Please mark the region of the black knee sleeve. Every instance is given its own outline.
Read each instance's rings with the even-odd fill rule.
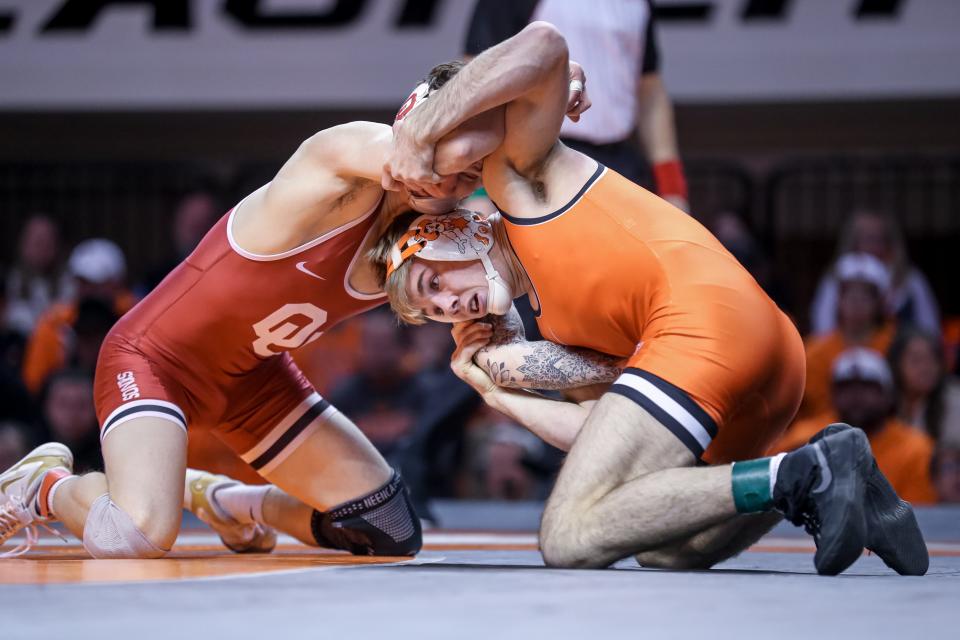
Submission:
[[[356,555],[399,556],[415,555],[422,547],[422,534],[420,522],[410,501],[406,487],[398,474],[394,472],[392,478],[383,486],[367,495],[337,506],[326,512],[314,510],[311,521],[312,532],[317,544],[323,547],[346,550]]]

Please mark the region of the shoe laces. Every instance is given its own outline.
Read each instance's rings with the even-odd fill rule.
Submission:
[[[816,508],[815,504],[811,501],[805,505],[800,517],[803,528],[808,534],[814,537],[816,543],[819,541],[821,524]]]
[[[30,518],[28,510],[20,496],[12,496],[5,505],[0,506],[0,545],[5,542],[23,529],[25,538],[18,546],[11,550],[0,554],[0,558],[7,558],[20,556],[28,552],[38,543],[40,535],[38,526],[66,542],[66,538],[42,521],[37,521]],[[28,514],[25,519],[24,514]]]
[[[797,526],[802,526],[807,533],[815,538],[815,542],[819,541],[821,527],[821,523],[816,503],[812,496],[811,490],[819,481],[819,473],[811,473],[785,490],[775,506],[782,512],[787,520]]]

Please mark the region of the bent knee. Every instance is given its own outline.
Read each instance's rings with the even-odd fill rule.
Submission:
[[[581,520],[578,516],[578,510],[570,508],[572,503],[555,501],[550,503],[543,517],[539,534],[540,549],[544,562],[548,567],[561,568],[599,568],[597,564],[590,561],[594,555],[583,540]]]
[[[167,552],[173,547],[179,533],[183,513],[169,514],[161,514],[139,514],[130,516],[135,528],[154,546]]]
[[[404,483],[398,474],[394,473],[390,481],[375,491],[327,512],[314,510],[311,517],[311,529],[315,542],[322,547],[347,550],[356,555],[391,556],[414,556],[421,550],[423,542],[421,522],[417,516]],[[367,506],[372,498],[379,498],[374,507]]]
[[[594,550],[582,542],[575,529],[571,527],[554,526],[542,526],[540,534],[540,551],[546,566],[556,568],[572,568],[579,569],[602,568],[608,564],[597,560],[597,555]]]
[[[602,568],[600,565],[592,564],[585,555],[568,546],[556,544],[545,544],[541,541],[541,553],[545,566],[553,568],[580,569],[597,568]]]
[[[142,514],[132,516],[111,500],[108,494],[103,494],[92,504],[85,523],[83,539],[84,546],[94,558],[133,559],[153,559],[162,557],[168,553],[176,538],[179,528],[179,518],[162,517],[150,518]]]

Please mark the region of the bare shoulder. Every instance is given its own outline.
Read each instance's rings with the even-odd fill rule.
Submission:
[[[314,134],[302,144],[296,153],[311,159],[329,159],[340,153],[352,154],[361,151],[369,153],[371,149],[366,145],[381,145],[385,143],[389,145],[392,139],[392,130],[390,126],[382,123],[366,121],[353,121],[324,129]]]
[[[521,170],[511,164],[506,155],[499,150],[485,160],[483,179],[486,190],[501,210],[512,218],[527,219],[542,217],[566,206],[575,196],[596,170],[597,161],[558,142],[540,165]]]
[[[237,207],[232,221],[231,235],[239,247],[253,254],[268,255],[283,253],[301,246],[333,230],[350,223],[367,214],[376,206],[383,194],[379,186],[367,181],[355,181],[355,183],[346,182],[339,188],[320,195],[312,201],[305,198],[299,203],[292,197],[283,202],[269,196],[272,183],[252,193]]]
[[[280,170],[277,177],[284,178],[307,174],[313,180],[320,174],[352,181],[361,179],[379,182],[383,164],[390,149],[392,141],[392,130],[388,125],[373,122],[355,121],[334,126],[318,132],[306,139]]]
[[[378,123],[357,121],[335,126],[319,132],[305,140],[281,168],[272,181],[246,198],[234,216],[232,231],[235,241],[248,252],[260,254],[275,254],[297,247],[368,212],[382,197],[379,181],[381,168],[391,140],[391,127]]]
[[[356,121],[334,126],[316,133],[304,141],[292,156],[280,169],[267,194],[268,198],[308,200],[297,204],[312,204],[319,201],[332,202],[341,198],[345,193],[365,186],[364,181],[379,184],[383,163],[390,148],[392,137],[391,128],[386,124],[362,121]]]

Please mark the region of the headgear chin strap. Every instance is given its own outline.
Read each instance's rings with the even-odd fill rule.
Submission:
[[[488,254],[494,243],[492,224],[474,212],[463,209],[442,215],[423,215],[414,220],[407,231],[392,249],[387,266],[387,279],[405,261],[415,255],[427,261],[459,261],[480,260],[484,268],[488,282],[487,312],[497,315],[505,315],[511,307],[513,295],[510,287],[493,266]]]

